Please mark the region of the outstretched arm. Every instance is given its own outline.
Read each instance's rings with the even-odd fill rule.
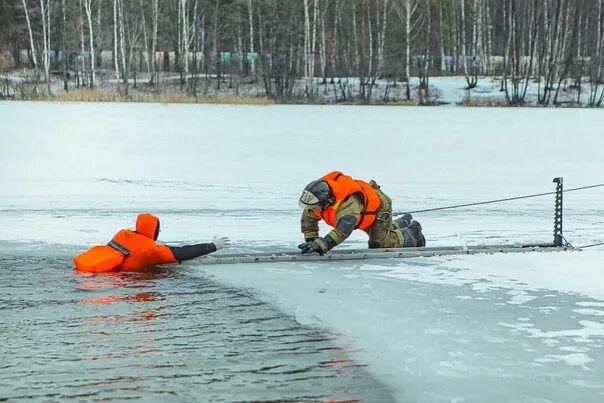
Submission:
[[[198,244],[175,247],[171,246],[169,247],[173,254],[175,259],[179,262],[194,259],[198,257],[203,256],[216,251],[217,249],[213,243],[202,243]]]
[[[211,243],[202,243],[177,247],[169,247],[176,260],[180,262],[197,258],[230,246],[230,240],[226,237],[217,238],[216,236]]]

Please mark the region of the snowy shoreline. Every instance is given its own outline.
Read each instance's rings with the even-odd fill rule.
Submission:
[[[135,80],[130,78],[127,91],[126,85],[107,72],[98,75],[95,88],[76,87],[72,78],[69,82],[69,91],[64,91],[62,79],[57,75],[51,77],[50,96],[45,82],[34,80],[31,70],[20,70],[0,75],[0,100],[25,100],[93,102],[140,102],[163,103],[268,104],[349,105],[424,106],[512,107],[562,108],[600,108],[589,105],[589,82],[583,79],[582,90],[576,87],[576,82],[569,80],[561,85],[558,103],[545,105],[539,103],[540,82],[532,81],[528,84],[525,101],[522,105],[510,105],[502,86],[502,77],[480,77],[475,88],[469,89],[464,76],[431,77],[429,81],[429,98],[422,103],[419,98],[420,81],[417,77],[410,80],[410,100],[406,99],[406,82],[379,79],[371,86],[367,85],[365,91],[371,91],[370,97],[361,97],[359,78],[336,78],[323,83],[323,78],[298,78],[287,98],[274,98],[268,97],[261,79],[224,76],[219,83],[215,75],[198,75],[194,91],[186,88],[196,79],[191,74],[187,79],[187,83],[182,83],[179,75],[172,74],[161,77],[159,86],[149,84],[149,77],[142,75]]]

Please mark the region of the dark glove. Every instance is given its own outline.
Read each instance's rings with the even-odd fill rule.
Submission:
[[[303,243],[298,246],[302,254],[317,253],[321,254],[325,253],[328,249],[328,244],[324,239],[320,237],[312,241]]]

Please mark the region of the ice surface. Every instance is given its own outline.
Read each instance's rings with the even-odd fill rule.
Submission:
[[[137,211],[155,211],[162,220],[162,241],[207,241],[215,234],[230,234],[236,251],[291,249],[300,241],[297,197],[306,183],[335,168],[364,179],[376,179],[392,198],[398,212],[554,190],[552,177],[563,176],[567,188],[604,182],[600,110],[277,106],[200,106],[196,105],[0,103],[0,188],[0,250],[24,249],[52,253],[106,241],[118,229],[132,224]],[[442,257],[365,263],[279,264],[203,267],[183,264],[182,270],[190,276],[208,276],[235,287],[246,287],[302,323],[334,330],[357,358],[402,401],[448,402],[595,401],[604,398],[604,330],[600,313],[604,302],[604,253],[599,249],[568,253]],[[507,203],[418,214],[430,246],[488,243],[550,242],[552,238],[553,196]],[[577,246],[604,240],[604,189],[565,194],[565,237]],[[356,232],[343,247],[363,247],[367,237]]]

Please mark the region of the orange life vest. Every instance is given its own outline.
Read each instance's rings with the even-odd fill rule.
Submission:
[[[161,264],[177,263],[177,261],[169,247],[162,245],[158,245],[155,241],[157,237],[159,226],[159,219],[151,214],[140,214],[137,218],[136,231],[126,229],[119,231],[108,245],[96,246],[73,258],[76,269],[83,272],[96,273],[114,270],[133,271],[142,271]]]
[[[338,171],[334,171],[320,178],[325,181],[331,189],[334,199],[334,201],[320,212],[313,210],[314,214],[319,218],[323,219],[328,225],[335,227],[337,212],[342,202],[352,195],[357,194],[362,197],[364,208],[356,228],[364,230],[370,227],[375,222],[377,210],[381,207],[381,201],[375,189],[368,183],[361,180],[354,179]]]

